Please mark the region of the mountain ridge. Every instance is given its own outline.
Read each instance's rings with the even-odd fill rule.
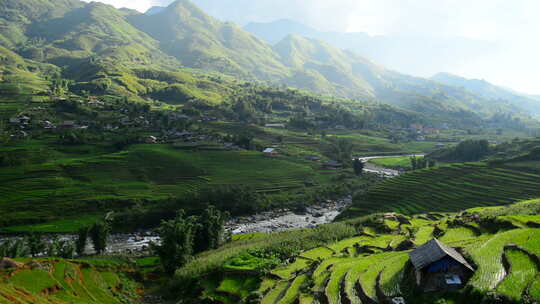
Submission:
[[[540,116],[540,102],[532,97],[522,93],[517,92],[511,89],[495,85],[483,79],[470,79],[449,73],[439,73],[430,78],[431,79],[445,84],[463,88],[474,93],[489,99],[496,100],[505,100],[515,105],[520,106]]]
[[[424,37],[397,35],[371,35],[364,32],[349,32],[321,31],[297,21],[289,19],[266,22],[253,22],[245,25],[244,29],[272,44],[277,42],[290,34],[297,34],[321,40],[338,48],[352,50],[361,55],[400,72],[407,74],[429,77],[438,72],[451,69],[456,65],[482,57],[488,52],[500,46],[495,43],[459,37]]]
[[[222,22],[208,15],[189,0],[180,0],[153,14],[144,14],[133,11],[118,10],[109,5],[68,0],[59,3],[52,15],[50,0],[29,0],[36,4],[31,13],[41,16],[54,16],[30,21],[21,17],[15,21],[3,18],[17,13],[16,8],[26,11],[26,6],[20,6],[13,0],[9,0],[0,15],[1,21],[15,30],[0,40],[0,44],[31,60],[49,63],[64,67],[64,74],[79,81],[93,82],[92,87],[109,87],[110,82],[122,91],[137,94],[148,91],[143,84],[134,82],[133,67],[148,66],[168,70],[184,67],[229,75],[244,80],[264,83],[276,86],[289,86],[331,96],[371,101],[379,101],[408,110],[430,115],[466,117],[470,122],[503,110],[516,114],[525,114],[516,105],[500,100],[495,102],[465,90],[426,79],[402,74],[383,67],[351,51],[337,48],[321,40],[294,35],[286,37],[276,45],[272,45],[230,23]],[[22,17],[29,12],[20,12]]]

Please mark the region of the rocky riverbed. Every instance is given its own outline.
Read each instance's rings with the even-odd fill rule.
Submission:
[[[270,211],[250,216],[236,217],[227,222],[225,226],[225,230],[233,234],[261,232],[266,233],[312,227],[331,222],[344,208],[352,202],[351,196],[337,200],[329,200],[314,206],[307,207],[305,212],[298,213],[288,210],[284,210]],[[141,231],[128,234],[114,234],[110,236],[106,252],[108,254],[144,254],[149,253],[151,242],[158,243],[160,238],[151,231]],[[70,235],[60,235],[56,237],[60,240],[74,240],[76,236]],[[0,237],[0,243],[9,240],[14,241],[22,237]],[[87,254],[92,254],[94,251],[89,240],[85,250]],[[52,240],[47,238],[49,242]]]
[[[307,207],[304,212],[294,212],[291,210],[275,210],[249,216],[237,217],[233,218],[225,224],[225,229],[233,234],[252,233],[266,233],[277,232],[294,229],[309,228],[332,222],[343,209],[352,203],[352,197],[350,196],[336,200],[328,200],[312,206]],[[115,234],[111,235],[107,248],[107,254],[144,254],[149,252],[151,242],[159,242],[159,238],[151,231],[142,231],[128,234]],[[385,177],[390,178],[401,174],[398,171],[374,166],[366,162],[370,159],[389,157],[396,157],[394,156],[377,156],[360,158],[366,164],[365,171],[378,174]],[[21,237],[0,237],[0,243],[8,240],[15,240]],[[67,239],[72,240],[76,237],[72,235],[60,235],[58,239]],[[89,241],[86,250],[87,253],[93,253],[93,249]]]
[[[290,210],[272,211],[262,213],[250,216],[240,217],[234,218],[226,224],[226,229],[233,234],[250,233],[260,232],[265,233],[278,232],[293,229],[308,228],[313,227],[333,221],[340,212],[347,206],[353,202],[350,196],[342,199],[333,201],[329,200],[318,205],[307,207],[304,213],[294,212]]]

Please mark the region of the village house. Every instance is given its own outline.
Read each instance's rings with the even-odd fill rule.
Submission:
[[[272,157],[278,155],[278,151],[276,149],[272,148],[267,148],[263,150],[264,155],[270,157]]]
[[[453,248],[441,243],[438,239],[434,239],[414,250],[409,253],[410,260],[415,269],[416,279],[417,285],[427,292],[432,291],[439,291],[452,290],[462,288],[475,271],[474,269],[460,253]]]
[[[14,117],[9,119],[9,123],[11,124],[18,125],[26,125],[29,123],[31,119],[29,117],[22,115],[24,116]]]
[[[332,160],[325,162],[323,165],[324,168],[329,169],[339,169],[343,167],[342,164],[337,161],[333,160]]]
[[[189,116],[181,113],[171,113],[169,116],[170,119],[184,119],[189,120],[190,118]]]
[[[158,141],[157,137],[153,136],[150,136],[146,137],[144,141],[146,142],[144,143],[151,144],[156,144]]]
[[[446,146],[446,145],[442,143],[438,143],[437,145],[436,143],[436,148],[439,149],[445,148]]]
[[[67,121],[63,121],[59,126],[59,128],[64,129],[74,129],[76,126],[76,122],[71,120],[65,120]]]
[[[321,161],[320,160],[320,158],[316,156],[312,155],[308,155],[307,157],[306,155],[306,159],[310,161],[317,162]]]
[[[416,131],[421,132],[423,129],[424,128],[423,125],[419,124],[411,124],[410,126],[410,130],[412,131]]]
[[[237,151],[242,149],[238,146],[234,144],[229,142],[225,142],[224,144],[224,148],[228,150],[233,150]]]
[[[131,125],[132,123],[129,117],[123,117],[118,120],[119,123],[125,126]]]
[[[42,121],[42,125],[44,129],[53,129],[57,127],[53,125],[50,121],[46,120],[44,121]]]
[[[434,128],[424,128],[423,131],[424,134],[428,134],[431,135],[435,134],[439,134],[441,132],[438,129]]]
[[[269,123],[265,124],[265,127],[270,128],[284,128],[286,127],[285,124],[281,123]]]
[[[28,136],[27,132],[20,130],[22,131],[18,131],[15,133],[10,135],[11,137],[16,138],[26,138]]]

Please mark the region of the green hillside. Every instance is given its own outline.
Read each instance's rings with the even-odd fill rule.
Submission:
[[[540,221],[538,214],[540,201],[532,200],[504,207],[476,208],[459,213],[444,215],[433,213],[408,217],[397,214],[375,215],[320,227],[312,233],[308,230],[287,232],[275,235],[259,236],[251,240],[238,240],[226,245],[221,249],[204,254],[177,272],[177,282],[185,284],[185,276],[195,276],[199,273],[220,268],[214,275],[198,281],[205,288],[198,298],[236,304],[242,299],[246,302],[268,303],[388,303],[394,297],[404,297],[407,303],[477,303],[491,303],[495,298],[503,299],[504,303],[534,303],[540,299],[538,291],[538,259],[540,251],[537,226]],[[463,289],[443,292],[422,292],[415,284],[414,272],[409,261],[410,246],[417,247],[436,237],[446,245],[459,248],[465,257],[474,267],[474,273]],[[256,268],[263,263],[259,258],[272,256],[282,256],[282,263],[275,264],[269,268]],[[195,266],[201,263],[208,266],[204,268]],[[506,266],[502,263],[503,259],[509,262]],[[197,295],[186,290],[186,294]],[[234,265],[242,265],[241,269]]]
[[[191,98],[214,102],[228,97],[215,92],[229,86],[214,80],[224,78],[220,73],[252,81],[262,81],[270,85],[290,86],[322,94],[366,100],[376,100],[429,116],[432,124],[439,122],[453,123],[460,126],[475,127],[482,125],[482,119],[499,111],[505,111],[514,115],[524,115],[522,110],[502,100],[493,101],[459,88],[445,85],[429,80],[400,74],[377,65],[349,51],[343,51],[319,41],[295,36],[288,37],[273,47],[233,24],[221,22],[207,15],[188,0],[177,1],[158,13],[147,15],[128,10],[118,10],[105,4],[74,1],[51,2],[43,0],[21,1],[7,0],[0,7],[0,24],[5,30],[0,38],[0,44],[27,59],[54,64],[68,82],[71,89],[79,93],[125,95],[142,100],[153,98],[172,103],[171,96],[180,99]],[[141,76],[140,69],[153,71],[177,72],[181,66],[201,70],[213,80],[204,84],[193,85],[193,80],[176,79],[165,84]],[[212,96],[205,92],[208,88]]]
[[[346,210],[341,216],[347,218],[378,212],[397,212],[409,215],[430,211],[437,212],[453,212],[475,206],[484,206],[506,204],[517,200],[540,196],[540,163],[536,161],[511,161],[500,164],[474,163],[443,165],[436,168],[426,169],[410,172],[395,178],[387,180],[371,188],[367,191],[355,197],[353,205]]]
[[[279,62],[279,59],[268,44],[241,29],[235,25],[221,22],[207,15],[201,10],[188,0],[180,0],[173,3],[166,9],[156,14],[150,15],[137,15],[130,18],[133,24],[161,42],[161,47],[168,53],[176,57],[183,65],[194,68],[207,69],[243,77],[252,77],[263,80],[277,80],[290,72]]]

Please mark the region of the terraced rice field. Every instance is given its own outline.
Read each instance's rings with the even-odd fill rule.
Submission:
[[[443,166],[438,168],[419,170],[386,180],[372,188],[365,193],[355,197],[354,204],[349,209],[345,211],[342,217],[352,217],[381,212],[396,212],[409,215],[427,212],[454,212],[476,206],[490,206],[506,204],[521,200],[540,196],[540,174],[507,166],[491,167],[484,163],[469,163]]]
[[[461,225],[454,224],[461,215],[450,214],[437,220],[426,220],[425,214],[408,218],[409,224],[386,218],[380,221],[391,232],[382,233],[364,227],[363,231],[369,230],[375,236],[363,235],[342,240],[303,252],[295,260],[277,267],[265,277],[257,291],[262,297],[261,303],[319,303],[342,304],[386,303],[394,297],[405,297],[407,302],[418,303],[411,300],[410,284],[415,282],[414,275],[408,268],[410,250],[397,250],[402,240],[411,239],[417,247],[434,238],[433,233],[435,226],[442,230],[441,241],[450,246],[460,248],[464,254],[477,269],[466,284],[483,293],[492,291],[518,301],[526,294],[540,301],[540,278],[538,265],[533,256],[540,257],[540,229],[517,225],[527,214],[510,216],[503,213],[511,214],[520,209],[519,204],[514,207],[501,208],[501,219],[511,219],[515,228],[494,233],[488,229],[484,229],[481,222],[471,222]],[[467,299],[466,288],[449,294],[441,292],[440,296],[461,297]],[[474,212],[481,213],[488,209],[476,208]],[[539,205],[540,201],[533,201]]]
[[[139,286],[120,270],[127,269],[125,264],[113,261],[80,261],[41,259],[29,264],[29,260],[20,260],[27,265],[21,269],[8,271],[4,270],[0,271],[0,303],[46,303],[50,304],[73,303],[117,304],[129,302],[137,297],[136,290]]]
[[[288,159],[268,158],[257,152],[205,151],[197,152],[178,150],[168,145],[136,145],[122,152],[90,151],[86,154],[70,153],[69,149],[59,154],[57,159],[51,159],[44,162],[17,167],[4,168],[0,177],[0,212],[16,224],[34,223],[40,219],[45,221],[60,220],[80,216],[81,212],[94,215],[102,211],[96,209],[96,201],[137,200],[157,200],[169,197],[182,197],[190,193],[195,193],[203,189],[220,185],[249,185],[259,192],[269,193],[284,190],[299,189],[304,187],[306,178],[318,177],[318,172],[308,165]],[[44,143],[29,141],[28,145],[40,146]],[[62,209],[63,213],[58,215],[57,209]],[[32,151],[34,147],[25,147]],[[87,149],[81,146],[76,148]]]

